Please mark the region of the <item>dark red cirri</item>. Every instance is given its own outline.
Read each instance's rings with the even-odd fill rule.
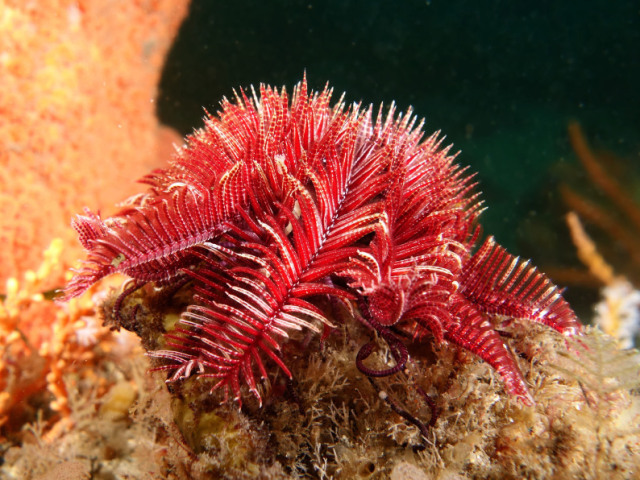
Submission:
[[[487,361],[501,375],[507,391],[529,404],[534,403],[517,365],[490,321],[491,316],[500,315],[543,323],[567,336],[582,330],[575,315],[549,278],[505,251],[490,237],[473,253],[481,205],[471,176],[458,166],[437,132],[426,138],[413,113],[396,114],[394,106],[374,116],[372,107],[330,105],[331,89],[309,93],[305,79],[295,88],[290,101],[286,91],[263,86],[249,98],[242,92],[232,101],[224,100],[217,116],[207,115],[204,127],[190,136],[166,170],[156,171],[141,180],[151,186],[146,193],[130,200],[119,214],[105,220],[89,211],[72,223],[89,255],[66,289],[66,298],[76,297],[104,276],[121,271],[140,285],[149,282],[166,286],[189,279],[195,293],[176,330],[168,335],[168,349],[151,353],[167,362],[162,368],[172,372],[169,382],[193,375],[216,378],[215,385],[241,402],[242,384],[260,399],[257,377],[267,378],[274,363],[290,376],[280,348],[293,330],[308,329],[317,332],[331,323],[317,302],[320,297],[337,297],[353,306],[363,322],[385,338],[399,368],[368,373],[381,376],[399,370],[407,359],[406,347],[394,332],[411,332],[415,341],[426,341],[427,333],[438,342],[447,341],[461,346]],[[362,349],[358,362],[370,354]]]

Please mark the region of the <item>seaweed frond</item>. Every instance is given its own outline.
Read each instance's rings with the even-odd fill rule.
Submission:
[[[616,339],[605,334],[596,329],[590,329],[585,336],[568,340],[569,351],[559,353],[559,363],[552,366],[568,378],[577,381],[582,391],[587,408],[582,414],[580,425],[576,424],[573,429],[583,431],[594,439],[591,454],[585,448],[585,478],[631,478],[624,473],[629,474],[636,468],[626,463],[638,452],[635,446],[640,430],[640,352],[634,349],[621,349]],[[576,408],[581,409],[577,403]]]
[[[592,408],[598,409],[600,404],[607,401],[608,396],[618,391],[640,389],[640,352],[635,349],[620,349],[615,339],[595,329],[591,329],[588,335],[568,339],[569,350],[558,352],[563,361],[553,366],[578,382],[585,393],[586,400]]]

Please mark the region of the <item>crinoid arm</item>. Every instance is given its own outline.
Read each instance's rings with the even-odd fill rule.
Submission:
[[[455,344],[459,345],[477,355],[493,367],[498,373],[502,379],[508,392],[522,400],[525,405],[533,405],[534,401],[525,382],[521,372],[516,362],[492,324],[479,310],[475,305],[459,295],[454,295],[451,301],[451,313],[450,322],[445,327],[445,338]]]
[[[123,214],[104,221],[94,214],[76,217],[72,225],[79,234],[88,255],[65,290],[64,300],[78,296],[100,279],[115,272],[121,272],[140,282],[165,282],[179,274],[180,268],[184,267],[191,247],[217,237],[222,231],[222,221],[230,215],[235,197],[239,196],[241,182],[238,175],[232,175],[233,168],[221,181],[214,191],[183,185],[170,188],[168,192],[156,197],[145,205],[128,210]]]
[[[581,332],[581,326],[575,314],[561,294],[561,290],[533,266],[508,253],[505,249],[496,243],[490,236],[464,266],[460,280],[460,293],[477,307],[482,312],[501,315],[538,322],[549,326],[563,334],[568,336]]]

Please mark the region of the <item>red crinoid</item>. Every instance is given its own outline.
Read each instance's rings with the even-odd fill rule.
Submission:
[[[394,106],[375,118],[371,107],[330,105],[331,90],[308,92],[305,80],[296,87],[290,103],[286,92],[261,85],[260,96],[236,94],[235,102],[224,100],[218,116],[207,115],[204,127],[189,136],[168,169],[155,172],[141,180],[151,186],[145,194],[132,199],[119,214],[104,221],[90,212],[72,222],[89,256],[66,289],[66,299],[77,295],[111,272],[124,272],[139,286],[148,282],[164,285],[193,282],[192,304],[183,312],[179,326],[167,336],[168,349],[151,354],[167,361],[160,368],[172,371],[169,382],[195,375],[216,378],[214,388],[222,388],[240,403],[243,384],[260,400],[257,376],[266,379],[272,363],[291,376],[280,350],[292,330],[310,329],[317,332],[330,323],[317,300],[322,297],[338,297],[385,339],[398,365],[382,372],[369,369],[361,363],[372,351],[372,344],[365,344],[355,360],[363,372],[375,377],[401,370],[407,360],[407,350],[397,333],[407,332],[421,342],[429,333],[437,342],[450,341],[480,356],[499,372],[508,391],[528,404],[533,402],[517,365],[490,321],[490,316],[501,315],[543,323],[568,336],[580,331],[580,324],[556,287],[541,272],[512,256],[489,238],[472,254],[477,234],[475,223],[482,208],[471,179],[442,145],[439,132],[423,140],[422,125],[411,112],[396,115]]]

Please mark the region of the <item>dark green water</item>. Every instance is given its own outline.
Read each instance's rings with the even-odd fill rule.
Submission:
[[[186,134],[201,124],[202,106],[214,111],[222,95],[229,95],[234,87],[260,83],[293,86],[306,70],[311,87],[322,88],[328,80],[338,95],[345,90],[347,100],[375,103],[396,101],[401,110],[411,105],[419,116],[427,118],[426,132],[441,129],[461,153],[459,160],[476,170],[488,208],[481,223],[512,252],[532,257],[539,264],[569,265],[576,260],[562,217],[566,210],[556,192],[560,182],[588,183],[568,144],[566,126],[570,118],[580,121],[593,145],[614,151],[626,162],[627,176],[637,178],[640,159],[640,1],[615,0],[521,2],[505,0],[479,2],[470,0],[394,1],[224,1],[196,0],[171,52],[162,78],[159,111],[161,119]]]

